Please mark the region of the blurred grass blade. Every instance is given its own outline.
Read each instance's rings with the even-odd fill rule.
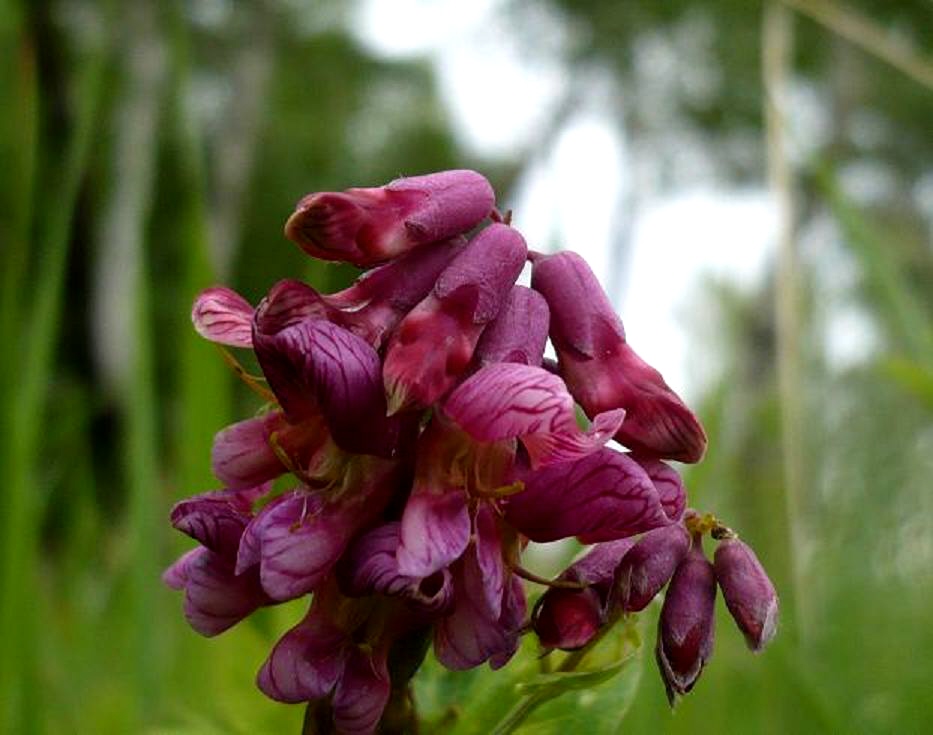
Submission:
[[[868,287],[868,293],[885,325],[887,333],[893,336],[900,348],[913,358],[933,367],[933,325],[922,298],[908,278],[898,255],[907,251],[890,231],[884,233],[869,220],[867,216],[849,201],[830,168],[824,166],[817,169],[816,180],[843,232],[843,242],[858,260]]]
[[[3,708],[0,728],[7,732],[25,733],[36,731],[42,711],[42,688],[36,680],[34,638],[38,630],[33,605],[37,594],[37,557],[41,516],[41,494],[36,486],[36,469],[46,407],[47,390],[52,372],[52,361],[58,339],[71,228],[79,190],[84,177],[97,124],[105,66],[105,54],[102,48],[91,48],[80,60],[74,84],[75,109],[72,130],[61,162],[56,162],[43,188],[45,200],[55,204],[44,209],[44,216],[37,225],[36,261],[37,276],[26,313],[22,351],[8,350],[17,363],[15,391],[11,385],[7,407],[11,430],[5,440],[4,494],[3,518],[2,593],[0,608],[0,641],[4,642],[0,668],[0,704]]]
[[[232,413],[232,376],[214,346],[196,334],[189,322],[190,309],[196,294],[201,290],[215,283],[216,274],[210,258],[208,230],[207,199],[199,135],[188,105],[189,78],[189,57],[187,36],[181,8],[175,3],[171,25],[172,73],[170,137],[177,161],[177,180],[173,197],[177,197],[178,229],[177,253],[181,263],[182,280],[179,298],[175,306],[179,328],[174,332],[178,335],[177,384],[179,399],[174,425],[174,447],[177,457],[177,485],[181,495],[199,492],[216,482],[211,475],[209,459],[213,435],[224,423],[229,423]]]
[[[160,530],[164,509],[159,496],[158,429],[149,274],[147,228],[153,200],[161,103],[166,75],[166,58],[157,9],[148,3],[133,3],[122,8],[119,17],[123,30],[121,93],[114,115],[115,125],[109,163],[111,187],[105,196],[99,230],[95,291],[96,346],[104,377],[110,380],[117,397],[124,436],[123,463],[128,495],[128,607],[132,623],[128,628],[135,713],[140,722],[146,721],[158,702],[164,659],[160,638],[164,631],[152,622],[163,617],[159,614]]]

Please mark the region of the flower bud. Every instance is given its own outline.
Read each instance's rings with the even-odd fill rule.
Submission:
[[[700,536],[696,535],[690,550],[678,567],[670,583],[660,616],[656,650],[656,659],[666,688],[669,701],[673,705],[677,697],[691,691],[712,653],[714,638],[714,611],[716,591],[716,578],[713,566],[704,556]]]
[[[626,410],[626,418],[615,438],[621,443],[644,456],[696,462],[702,458],[708,441],[700,422],[665,382],[659,372],[642,360],[626,342],[622,324],[592,271],[581,257],[570,251],[535,259],[531,285],[544,296],[551,308],[550,335],[558,354],[560,369],[571,393],[589,416],[620,407]]]
[[[495,363],[508,362],[534,366],[541,366],[548,334],[549,314],[547,303],[540,294],[526,287],[515,285],[512,289],[498,316],[484,331],[476,347],[474,358],[475,366],[479,368]]]
[[[595,545],[590,551],[564,571],[558,580],[577,582],[588,586],[578,590],[551,586],[541,597],[535,607],[532,617],[534,629],[543,647],[570,650],[581,648],[592,640],[606,621],[612,584],[617,566],[635,543],[629,538]]]
[[[485,177],[471,170],[453,170],[421,176],[398,179],[382,187],[349,189],[343,192],[312,193],[301,199],[285,225],[285,235],[310,255],[325,260],[348,262],[358,266],[367,266],[394,258],[420,245],[446,239],[467,231],[489,215],[494,205],[494,192]]]
[[[685,528],[679,524],[658,528],[645,534],[624,557],[618,569],[616,580],[620,603],[626,612],[637,612],[643,610],[669,581],[690,547],[690,538]]]
[[[770,642],[776,631],[778,612],[778,598],[774,587],[754,552],[748,545],[736,538],[721,541],[714,554],[714,563],[717,579],[727,606],[738,627],[743,634],[750,649],[758,653]]]
[[[432,292],[402,320],[388,345],[383,373],[391,414],[406,408],[429,406],[450,390],[469,363],[484,327],[494,320],[524,264],[527,252],[525,241],[517,231],[503,224],[492,224],[476,236],[442,273]]]

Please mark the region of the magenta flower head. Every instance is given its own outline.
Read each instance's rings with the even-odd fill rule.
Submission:
[[[702,549],[701,537],[697,535],[693,540],[691,548],[678,567],[670,583],[660,616],[655,656],[672,706],[678,697],[691,691],[712,654],[714,639],[714,613],[716,590],[716,578],[713,566],[706,558]]]
[[[776,632],[778,615],[778,598],[774,587],[754,552],[749,546],[737,538],[727,538],[719,543],[714,555],[714,563],[717,579],[728,609],[751,650],[759,653],[770,641]]]
[[[382,371],[391,414],[407,408],[425,408],[439,399],[452,388],[472,359],[474,350],[484,328],[496,318],[525,262],[527,251],[524,239],[517,231],[506,225],[497,223],[491,225],[478,234],[441,274],[432,292],[401,321],[388,346]]]
[[[673,525],[655,529],[642,536],[622,561],[617,572],[616,581],[620,605],[628,612],[637,612],[644,609],[670,580],[689,549],[691,541],[690,536],[682,524]]]
[[[562,582],[572,582],[585,585],[584,589],[572,589],[564,587],[551,587],[539,599],[532,613],[533,627],[542,645],[548,649],[555,648],[570,650],[581,648],[592,640],[606,622],[616,568],[635,543],[630,538],[595,545],[581,558],[566,569],[557,579]]]
[[[623,327],[591,269],[578,254],[562,251],[556,255],[536,258],[531,285],[547,299],[551,314],[550,335],[558,354],[560,369],[572,394],[589,416],[611,409],[622,408],[627,412],[626,419],[616,436],[618,442],[643,455],[689,462],[699,462],[705,451],[707,439],[700,422],[664,381],[661,374],[641,359],[626,342]]]
[[[348,262],[358,266],[367,266],[394,258],[418,246],[446,239],[468,231],[491,213],[494,203],[494,193],[488,181],[478,173],[468,170],[453,170],[421,176],[398,179],[382,187],[350,189],[344,192],[313,193],[302,198],[285,226],[285,234],[308,254],[323,260]]]

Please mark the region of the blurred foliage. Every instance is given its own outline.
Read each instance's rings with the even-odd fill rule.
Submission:
[[[158,584],[158,572],[187,545],[166,523],[173,501],[212,485],[207,458],[212,434],[227,421],[258,409],[257,400],[233,380],[214,349],[191,334],[187,316],[194,293],[221,278],[255,301],[279,278],[302,275],[321,288],[335,289],[352,277],[350,269],[313,264],[280,236],[294,202],[307,191],[380,183],[402,174],[473,165],[489,174],[500,193],[508,190],[534,150],[492,160],[471,158],[454,137],[429,62],[376,59],[349,30],[353,4],[337,2],[3,1],[0,5],[0,396],[0,519],[0,732],[179,733],[298,732],[302,710],[267,701],[252,682],[274,639],[303,613],[301,601],[262,612],[215,641],[202,640],[185,626],[178,598]],[[802,619],[785,606],[786,627],[764,656],[751,658],[719,602],[720,635],[715,655],[696,691],[671,716],[650,655],[657,605],[639,624],[647,647],[592,690],[541,675],[531,641],[503,672],[445,673],[429,658],[415,685],[423,715],[438,731],[487,732],[527,695],[558,695],[534,710],[519,732],[546,733],[586,724],[596,732],[930,732],[933,706],[928,695],[933,639],[928,621],[933,588],[933,252],[930,245],[933,93],[810,19],[795,20],[794,88],[827,124],[792,129],[801,208],[797,230],[802,253],[805,438],[809,482],[800,517],[789,517],[783,498],[773,294],[714,282],[705,289],[694,359],[716,362],[719,376],[698,404],[711,438],[709,458],[687,475],[694,503],[720,515],[753,545]],[[535,17],[547,12],[568,37],[561,60],[580,81],[595,67],[609,74],[623,132],[661,171],[659,189],[667,192],[688,180],[669,141],[685,137],[701,143],[722,182],[760,184],[763,174],[760,3],[730,1],[509,0],[502,5],[527,48],[537,45]],[[847,5],[922,57],[933,56],[933,14],[926,0],[848,0]],[[866,315],[876,345],[859,359],[841,365],[825,354],[833,314],[841,308]],[[790,523],[803,527],[803,582],[797,590],[788,545]],[[866,170],[885,185],[868,197],[858,185]],[[839,291],[838,270],[855,274]]]

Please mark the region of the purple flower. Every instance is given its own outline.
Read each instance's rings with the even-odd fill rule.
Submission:
[[[402,571],[413,576],[426,576],[456,560],[468,545],[470,522],[467,508],[470,497],[492,499],[514,480],[517,444],[521,443],[534,468],[582,457],[599,450],[617,428],[624,415],[620,410],[598,416],[587,433],[577,427],[573,402],[559,378],[538,367],[500,362],[480,369],[452,392],[418,442],[415,482],[402,518],[399,560]],[[649,485],[650,480],[641,468],[633,464]],[[519,530],[526,531],[520,522],[515,525]],[[575,535],[573,530],[558,537]]]
[[[262,589],[257,574],[237,575],[235,571],[237,549],[244,530],[252,518],[252,502],[269,490],[267,485],[240,491],[220,491],[203,494],[178,503],[171,513],[172,525],[203,544],[181,556],[163,575],[163,581],[171,588],[185,591],[184,612],[191,626],[202,635],[213,636],[225,631],[261,606],[272,602]]]
[[[265,506],[246,528],[240,543],[236,566],[237,573],[243,573],[255,565],[259,565],[259,576],[264,590],[273,599],[283,601],[303,595],[317,588],[328,576],[354,536],[379,517],[399,485],[401,466],[396,462],[366,456],[346,458],[344,464],[331,468],[334,473],[328,484],[326,475],[322,475],[319,488],[301,488],[287,492]]]
[[[453,670],[470,669],[488,660],[493,669],[504,666],[517,649],[520,629],[524,621],[526,603],[521,581],[505,568],[503,557],[503,539],[494,513],[489,505],[481,505],[476,512],[473,525],[473,538],[462,557],[456,561],[452,567],[454,586],[454,610],[436,624],[434,638],[435,655],[442,664]]]
[[[415,610],[431,613],[442,612],[450,607],[453,594],[452,578],[448,569],[442,569],[426,577],[415,577],[403,575],[399,570],[397,555],[399,543],[400,523],[392,522],[374,528],[356,540],[341,560],[338,573],[342,591],[349,596],[362,596],[375,593],[401,597],[409,602]]]
[[[573,650],[582,647],[591,641],[606,622],[612,600],[612,589],[616,568],[635,543],[629,538],[595,545],[581,558],[570,566],[557,578],[561,581],[576,582],[587,586],[579,590],[552,586],[541,597],[535,607],[532,616],[534,629],[543,647]]]
[[[687,531],[680,523],[655,529],[642,536],[622,561],[617,572],[616,580],[620,604],[627,612],[637,612],[643,610],[670,580],[690,548],[691,540]]]
[[[716,591],[716,576],[712,565],[703,554],[701,538],[698,534],[693,540],[692,547],[678,567],[670,583],[660,615],[656,649],[656,658],[667,692],[669,701],[673,705],[677,697],[691,691],[712,653],[714,638],[714,611]]]
[[[671,524],[674,520],[666,513],[670,503],[664,503],[658,489],[643,468],[628,455],[603,447],[577,460],[563,462],[519,474],[525,489],[503,500],[506,520],[534,541],[547,542],[575,535],[584,543],[615,540]]]
[[[776,632],[778,613],[778,599],[775,589],[763,567],[752,549],[738,538],[728,538],[720,542],[714,554],[714,563],[717,580],[728,608],[736,624],[745,637],[748,647],[755,652],[761,651],[770,641]]]
[[[254,316],[253,346],[262,369],[289,422],[295,424],[323,415],[335,442],[348,452],[393,457],[410,437],[415,426],[410,418],[386,417],[386,403],[382,385],[379,357],[371,345],[345,329],[322,319],[306,318],[282,327],[268,316],[269,309],[275,309],[275,301],[266,298],[258,307]]]
[[[232,488],[250,487],[274,479],[288,471],[289,467],[283,464],[283,456],[288,458],[291,466],[307,470],[313,463],[312,458],[332,445],[331,438],[322,417],[316,416],[296,424],[290,424],[281,411],[271,411],[258,417],[245,420],[229,426],[219,432],[214,439],[211,455],[212,471],[225,485]]]
[[[616,436],[617,440],[634,451],[647,456],[695,462],[702,458],[707,442],[705,432],[696,417],[667,385],[660,374],[637,355],[626,342],[623,326],[590,268],[581,257],[569,251],[538,258],[534,262],[532,286],[546,297],[551,312],[550,335],[558,354],[561,371],[573,396],[590,416],[612,409],[626,409],[626,419]]]
[[[366,272],[352,285],[342,291],[328,295],[321,294],[309,285],[293,279],[285,279],[275,284],[266,296],[263,330],[274,333],[308,318],[327,320],[351,332],[379,350],[401,319],[431,291],[441,272],[466,245],[465,238],[457,236],[416,250]],[[252,348],[253,307],[237,293],[225,287],[212,287],[200,293],[193,306],[192,319],[198,333],[209,340],[230,346]]]
[[[310,255],[325,260],[337,260],[365,266],[394,258],[415,247],[449,238],[468,231],[491,213],[495,196],[487,180],[475,171],[455,170],[421,176],[398,179],[380,188],[356,188],[341,192],[314,193],[302,198],[285,226],[285,235]]]
[[[470,363],[476,345],[485,327],[496,318],[524,264],[527,252],[524,240],[517,231],[503,224],[492,224],[477,235],[441,274],[432,292],[401,321],[387,347],[383,375],[391,413],[413,408],[424,408],[431,405],[451,389]]]
[[[357,601],[346,599],[330,585],[316,593],[311,609],[305,619],[282,637],[258,673],[257,684],[266,695],[275,700],[291,703],[310,701],[330,697],[334,725],[339,732],[363,735],[374,732],[388,700],[391,688],[387,664],[387,654],[393,640],[406,630],[405,622],[390,610],[385,613],[386,624],[378,629],[374,636],[365,627],[373,606],[369,600]]]

